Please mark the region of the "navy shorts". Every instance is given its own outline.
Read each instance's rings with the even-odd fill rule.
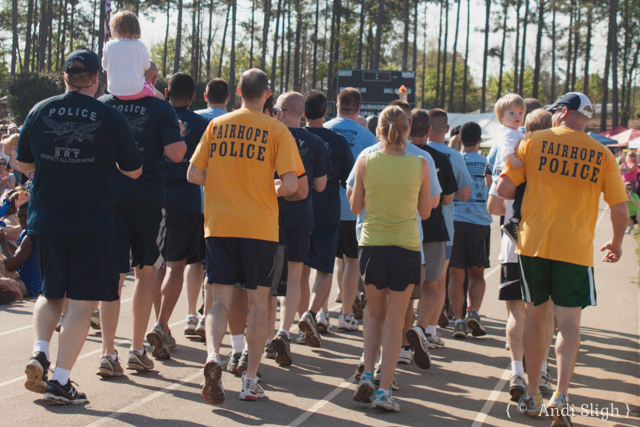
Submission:
[[[244,284],[243,289],[252,290],[260,286],[271,288],[274,272],[276,252],[278,243],[269,241],[244,238],[222,237],[209,237],[205,238],[206,246],[206,260],[207,282],[211,284],[232,285],[239,283]]]
[[[115,236],[61,236],[29,234],[33,250],[42,280],[42,294],[49,299],[59,299],[65,297],[76,300],[95,301],[118,301],[119,276]]]
[[[204,245],[204,216],[201,214],[168,214],[166,217],[166,254],[165,259],[169,262],[187,260],[187,264],[192,264],[203,261],[205,252]]]
[[[347,257],[357,259],[359,253],[357,236],[356,235],[356,221],[341,221],[339,229],[339,235],[336,253],[336,257],[339,258]]]
[[[410,284],[420,285],[422,265],[420,251],[413,251],[396,246],[361,246],[359,249],[359,268],[365,287],[372,285],[379,290],[387,288],[393,291],[404,292]]]
[[[127,208],[116,207],[115,211],[116,225],[118,262],[120,274],[130,272],[130,267],[138,267],[151,266],[158,268],[164,268],[164,254],[166,231],[166,216],[164,206],[150,207],[131,206]],[[132,257],[131,265],[129,259],[130,252]]]
[[[453,268],[465,269],[473,267],[484,268],[490,267],[489,258],[490,226],[480,225],[465,222],[455,221],[454,224],[455,228],[454,241],[449,266]]]
[[[308,263],[309,267],[322,272],[332,274],[334,270],[335,256],[337,248],[339,232],[339,226],[330,226],[332,227],[316,228],[311,234],[311,238],[308,256]]]
[[[285,243],[287,250],[287,261],[307,263],[311,237],[311,231],[299,228],[288,227],[284,227],[284,233]]]

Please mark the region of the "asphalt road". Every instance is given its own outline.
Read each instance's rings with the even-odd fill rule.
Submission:
[[[508,405],[509,353],[504,349],[506,314],[505,304],[497,300],[499,276],[498,266],[499,230],[495,221],[492,228],[491,268],[486,270],[487,288],[481,313],[488,336],[461,341],[453,340],[451,327],[440,331],[447,346],[432,351],[433,365],[425,372],[413,365],[399,365],[396,376],[401,388],[394,395],[402,410],[396,414],[381,413],[352,400],[354,386],[353,373],[362,350],[362,332],[348,333],[336,330],[337,312],[334,302],[331,334],[325,337],[321,350],[292,343],[294,366],[281,368],[272,360],[263,359],[261,370],[266,397],[254,403],[237,400],[242,380],[225,374],[226,403],[221,406],[206,405],[200,395],[201,369],[206,357],[204,343],[182,335],[182,322],[186,314],[186,298],[183,292],[171,322],[178,345],[169,361],[156,361],[156,371],[140,374],[128,372],[125,377],[105,380],[95,375],[100,356],[100,335],[91,331],[72,373],[72,378],[91,401],[85,405],[57,406],[44,403],[40,396],[24,389],[24,367],[31,353],[33,336],[32,318],[33,300],[0,307],[0,400],[2,409],[0,426],[97,426],[101,425],[206,426],[258,425],[321,426],[505,426],[516,425],[549,426],[551,422],[543,417],[530,417],[518,413],[516,405]],[[582,319],[582,344],[570,392],[576,415],[573,420],[576,425],[640,425],[640,379],[638,266],[634,239],[626,238],[623,259],[618,264],[603,264],[596,253],[595,276],[599,306],[584,309]],[[130,344],[132,280],[128,279],[123,290],[121,318],[116,341],[121,354],[126,356]],[[596,250],[609,239],[611,231],[608,211],[602,203],[595,239]],[[553,349],[549,360],[552,376],[556,375]],[[57,338],[54,334],[50,353],[56,354]],[[230,353],[228,336],[221,353]]]

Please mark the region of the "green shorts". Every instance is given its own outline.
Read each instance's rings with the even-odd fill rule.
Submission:
[[[533,302],[535,306],[541,305],[551,298],[556,305],[564,307],[584,307],[597,305],[595,285],[593,271],[593,267],[584,266],[560,261],[556,261],[537,257],[532,257],[520,255],[519,260],[522,293],[524,301]]]

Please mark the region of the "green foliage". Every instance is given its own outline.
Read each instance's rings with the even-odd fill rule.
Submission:
[[[60,75],[48,74],[26,73],[21,73],[8,79],[7,87],[8,95],[8,105],[10,114],[14,118],[16,123],[22,124],[32,107],[39,102],[52,96],[58,95],[64,92],[64,84]]]

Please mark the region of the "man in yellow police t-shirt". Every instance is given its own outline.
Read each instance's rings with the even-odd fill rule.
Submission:
[[[558,363],[558,386],[546,409],[553,419],[567,426],[569,417],[567,392],[576,361],[580,344],[580,317],[582,308],[596,304],[596,294],[593,276],[593,241],[601,192],[611,209],[613,236],[601,249],[607,251],[603,262],[617,262],[622,254],[621,246],[627,219],[627,197],[615,159],[609,149],[583,132],[593,110],[591,102],[584,94],[573,92],[564,95],[546,109],[552,113],[553,128],[532,133],[517,145],[516,155],[525,165],[516,171],[508,162],[502,174],[496,190],[500,196],[509,199],[514,198],[516,186],[527,182],[522,204],[518,246],[523,298],[527,303],[527,315],[524,340],[529,384],[527,395],[522,397],[530,415],[542,413],[542,401],[539,390],[540,367],[545,349],[544,328],[550,296],[555,305],[555,317],[559,331],[556,348]]]
[[[220,345],[226,331],[227,317],[233,298],[234,284],[243,283],[248,296],[249,313],[246,337],[249,355],[240,400],[257,400],[265,395],[258,382],[257,373],[264,345],[268,336],[267,319],[268,297],[272,281],[278,238],[278,208],[277,197],[286,197],[295,193],[298,185],[296,170],[299,157],[297,146],[287,126],[262,113],[264,103],[271,93],[266,75],[261,70],[251,69],[243,73],[239,81],[238,94],[243,98],[240,110],[212,119],[191,160],[187,175],[188,181],[204,186],[204,205],[207,277],[213,291],[213,304],[207,315],[206,330],[208,357],[204,369],[205,380],[201,395],[207,403],[222,404],[225,398],[221,382],[222,364],[219,355]],[[274,183],[274,171],[282,178]]]

